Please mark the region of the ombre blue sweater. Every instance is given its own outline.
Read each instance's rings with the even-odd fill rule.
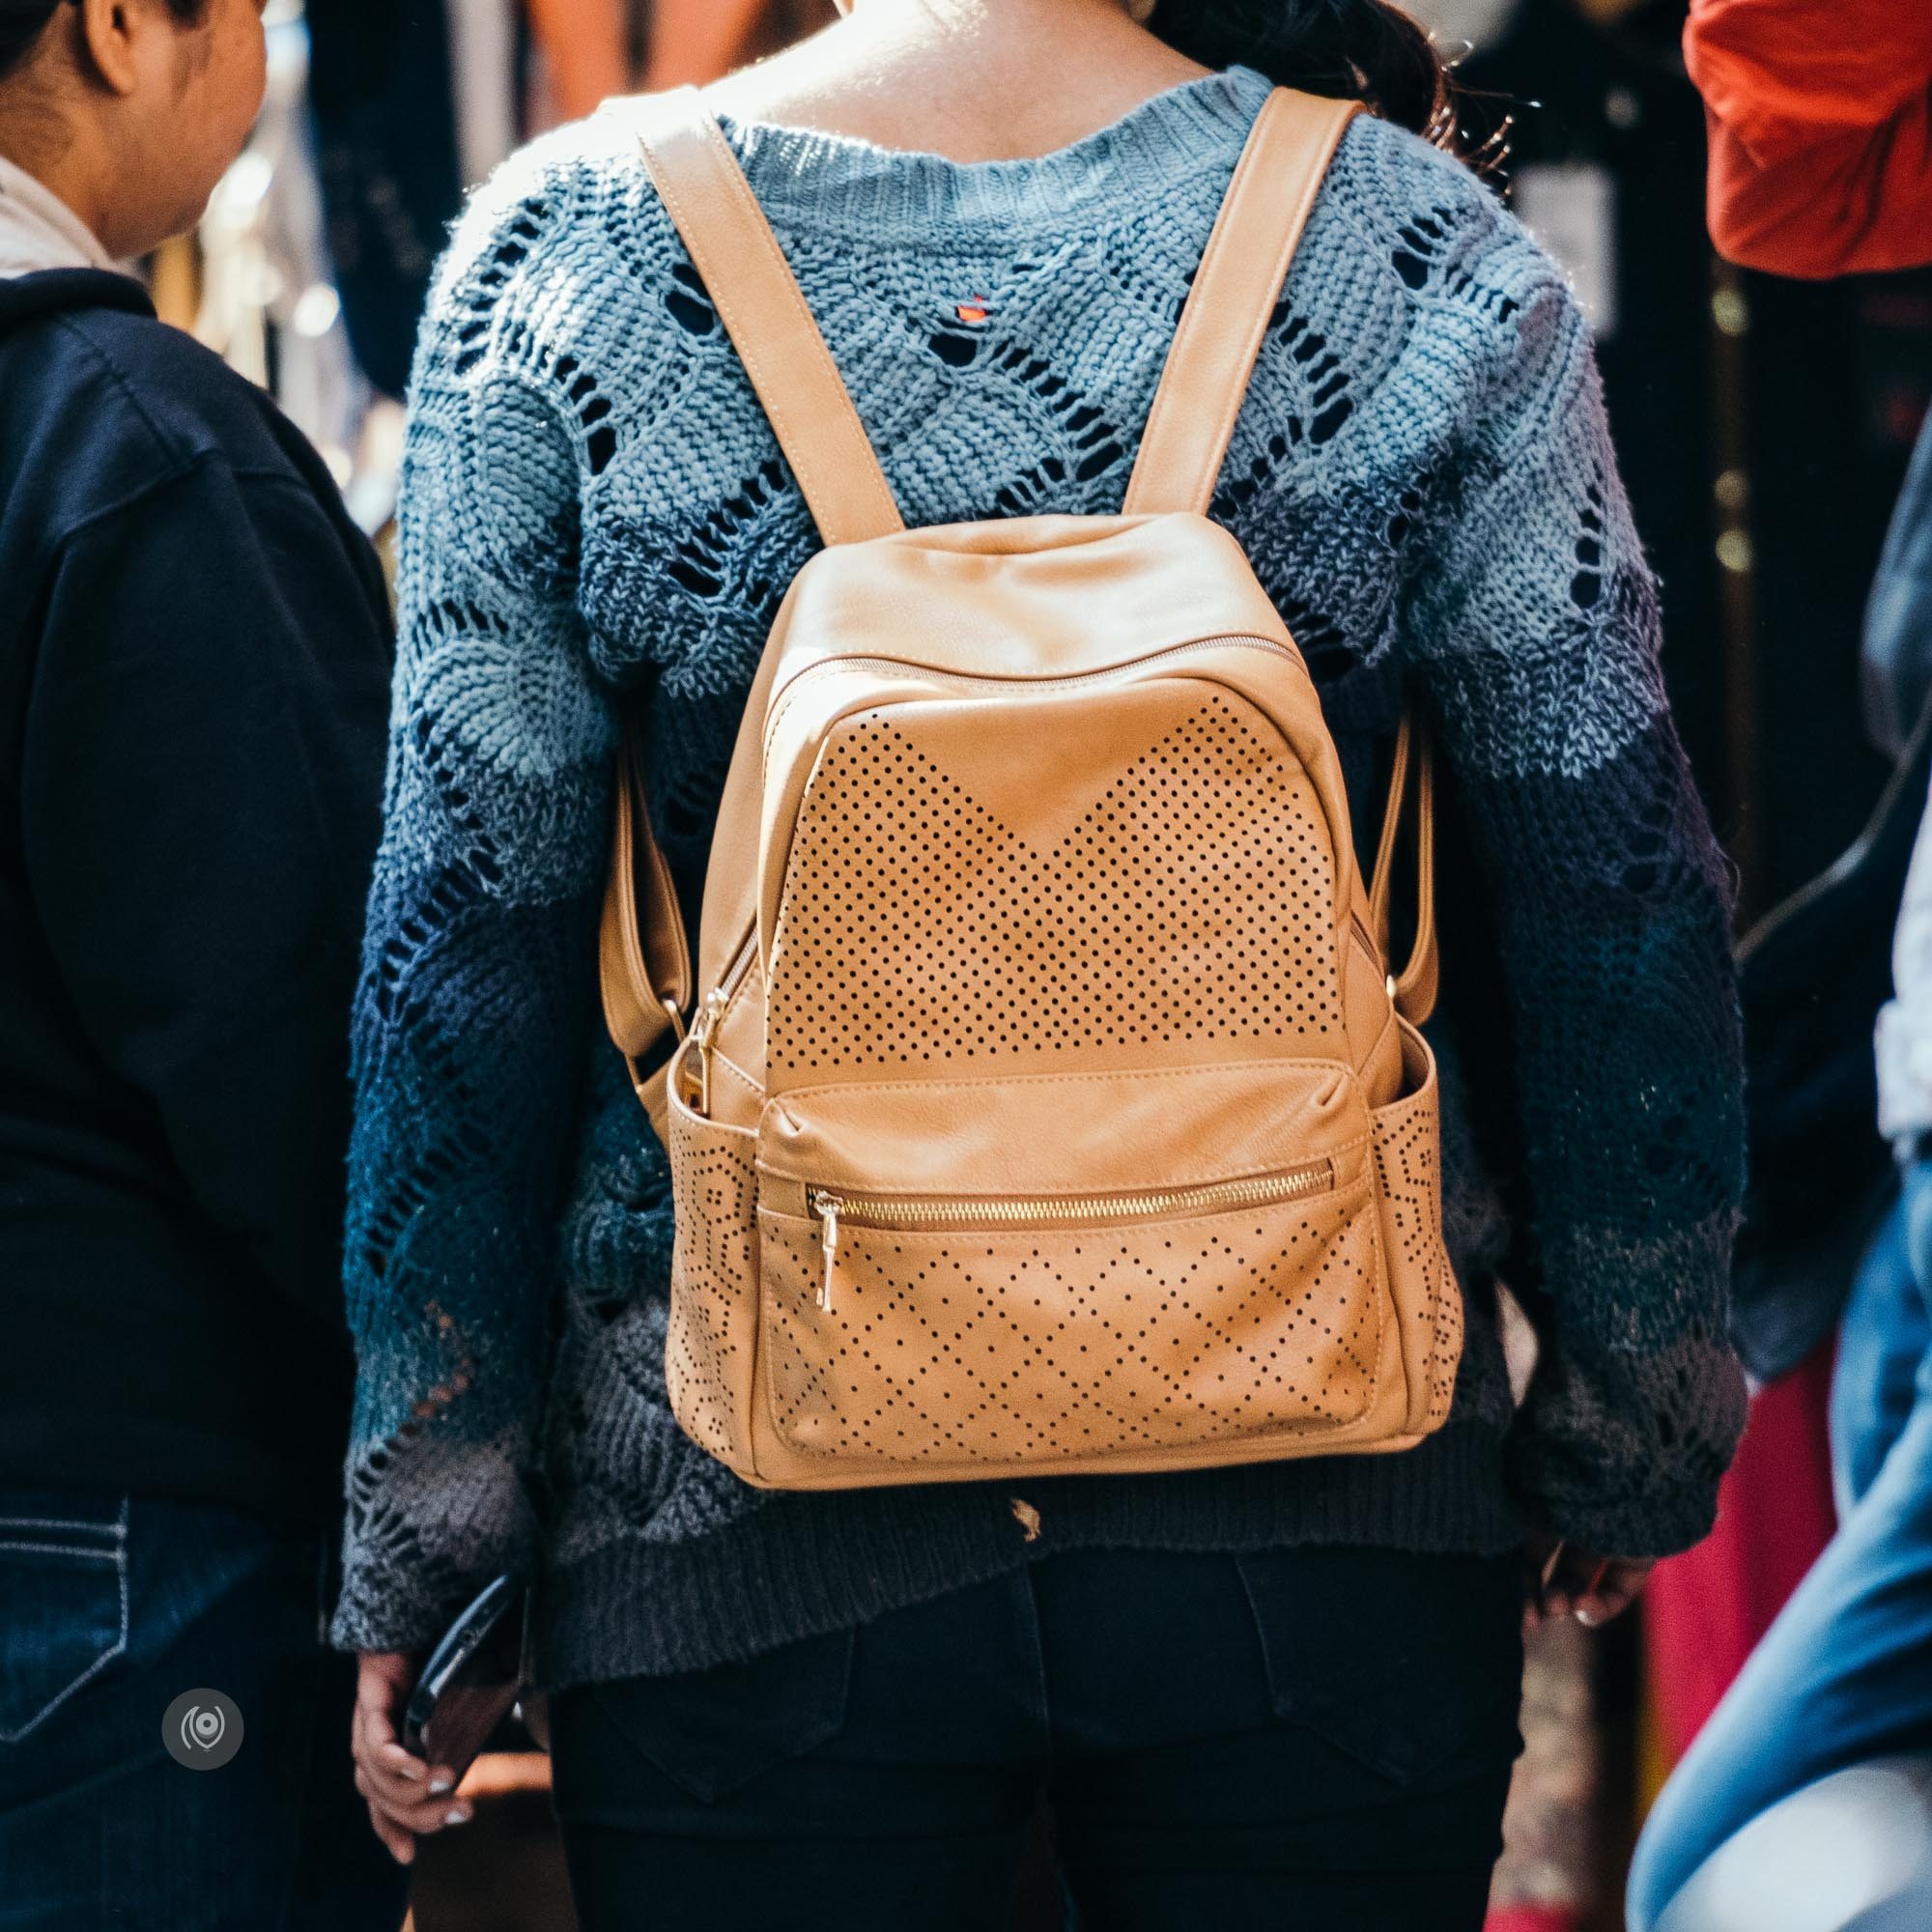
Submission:
[[[1005,1483],[796,1495],[751,1491],[679,1433],[663,1368],[672,1219],[665,1159],[601,1031],[593,953],[619,719],[644,721],[653,821],[693,911],[741,706],[779,600],[818,539],[753,393],[615,112],[551,136],[506,165],[469,209],[437,279],[415,368],[403,486],[401,627],[385,810],[356,1014],[346,1289],[360,1358],[339,1642],[409,1648],[495,1570],[540,1563],[539,1674],[552,1685],[696,1667],[836,1627],[1070,1547],[1251,1549],[1309,1541],[1489,1553],[1544,1525],[1605,1553],[1661,1554],[1702,1535],[1744,1409],[1723,1314],[1743,1153],[1726,873],[1664,706],[1655,592],[1618,479],[1586,327],[1555,269],[1467,170],[1406,133],[1364,117],[1344,139],[1271,323],[1212,510],[1239,538],[1312,665],[1366,826],[1406,692],[1428,708],[1447,768],[1442,921],[1447,1214],[1469,1336],[1449,1424],[1412,1453],[1149,1476],[1028,1480],[1039,1535],[1028,1541]],[[819,318],[909,523],[1116,510],[1186,287],[1266,82],[1240,70],[1173,90],[1073,147],[1037,160],[968,165],[762,125],[726,129]],[[1494,1310],[1498,1277],[1531,1309],[1543,1349],[1527,1403],[1514,1411]]]

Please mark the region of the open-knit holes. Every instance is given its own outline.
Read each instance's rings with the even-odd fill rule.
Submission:
[[[464,317],[454,328],[457,350],[453,371],[459,378],[469,375],[489,353],[492,330],[496,327],[500,301],[514,274],[523,267],[541,235],[550,212],[545,200],[533,196],[523,201],[506,223],[501,236],[456,298]]]
[[[1227,465],[1213,496],[1209,512],[1217,521],[1233,523],[1259,494],[1272,487],[1279,473],[1303,447],[1318,448],[1331,440],[1354,413],[1349,368],[1321,333],[1311,328],[1305,317],[1291,312],[1285,299],[1274,311],[1268,330],[1287,351],[1288,394],[1293,398],[1281,426],[1244,466]],[[1283,614],[1304,653],[1310,642],[1286,608]]]
[[[696,599],[709,604],[730,592],[743,608],[749,608],[761,621],[769,622],[781,601],[776,586],[766,580],[747,583],[733,577],[735,561],[748,548],[752,532],[789,486],[781,459],[772,456],[706,513],[704,519],[680,540],[666,568],[673,581]]]
[[[559,355],[552,370],[583,432],[585,462],[592,475],[601,474],[616,452],[616,432],[611,420],[613,406],[595,374],[584,368],[574,355]]]
[[[1386,1312],[1369,1190],[1360,1182],[1342,1193],[1148,1225],[931,1232],[844,1226],[832,1309],[816,1305],[823,1260],[819,1225],[765,1209],[759,1216],[768,1396],[776,1433],[800,1453],[940,1466],[973,1462],[1043,1463],[1243,1440],[1262,1434],[1327,1434],[1359,1418],[1375,1396]]]
[[[663,292],[665,304],[672,319],[688,333],[701,338],[713,334],[718,327],[717,312],[700,274],[688,258],[679,257],[671,262],[669,282]]]
[[[1052,851],[1037,853],[927,757],[886,711],[851,720],[826,747],[800,811],[773,952],[767,1064],[793,1075],[847,1068],[1046,1059],[1069,1049],[1187,1050],[1216,1039],[1342,1039],[1332,922],[1332,864],[1311,781],[1283,746],[1251,728],[1236,702],[1216,694],[1126,768]]]
[[[1458,240],[1468,235],[1468,223],[1453,205],[1441,205],[1415,213],[1398,226],[1396,242],[1390,252],[1390,263],[1404,287],[1417,294],[1432,288],[1485,314],[1495,325],[1505,324],[1520,310],[1520,299],[1473,270],[1457,251]]]
[[[1073,483],[1085,486],[1124,461],[1125,449],[1117,428],[1099,407],[1079,393],[1049,361],[1023,345],[1003,348],[992,360],[998,374],[1022,385],[1046,409],[1055,435],[1067,445]],[[1015,514],[1015,509],[1002,500],[1003,513]]]
[[[1599,475],[1586,486],[1584,499],[1577,511],[1577,529],[1574,544],[1576,570],[1570,584],[1571,601],[1579,611],[1589,611],[1596,606],[1603,594],[1605,530],[1604,483]]]

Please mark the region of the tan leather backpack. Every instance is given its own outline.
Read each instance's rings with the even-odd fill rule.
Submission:
[[[667,1369],[673,1408],[690,1437],[752,1483],[792,1490],[1191,1466],[1408,1447],[1444,1420],[1462,1343],[1461,1297],[1441,1242],[1435,1066],[1419,1032],[1435,992],[1429,771],[1418,757],[1419,937],[1400,982],[1386,968],[1390,881],[1411,749],[1405,725],[1372,888],[1359,875],[1338,758],[1303,661],[1234,538],[1205,515],[1246,383],[1309,208],[1353,106],[1278,91],[1256,122],[1183,311],[1121,516],[1045,516],[907,531],[823,341],[728,146],[694,93],[645,102],[640,137],[650,174],[736,347],[826,543],[789,587],[750,695],[714,837],[696,971],[626,745],[600,957],[607,1020],[671,1158],[676,1229]],[[667,1069],[639,1070],[669,1029],[682,1036]]]

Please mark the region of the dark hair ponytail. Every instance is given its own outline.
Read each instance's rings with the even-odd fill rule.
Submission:
[[[21,63],[36,44],[64,0],[0,0],[0,79],[4,79]]]
[[[1329,97],[1360,99],[1378,115],[1452,151],[1459,144],[1453,89],[1446,67],[1423,28],[1391,0],[1158,0],[1148,25],[1152,32],[1186,56],[1216,70],[1238,64],[1256,69],[1274,81]]]

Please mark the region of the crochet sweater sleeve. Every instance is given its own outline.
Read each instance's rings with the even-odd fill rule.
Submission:
[[[356,1106],[350,1158],[345,1292],[360,1365],[349,1466],[344,1584],[333,1632],[344,1647],[415,1648],[484,1580],[528,1560],[536,1531],[529,1478],[557,1271],[555,1227],[594,1006],[594,941],[615,730],[610,703],[592,674],[575,593],[581,450],[596,430],[572,408],[569,369],[486,355],[488,333],[505,327],[499,295],[527,246],[533,217],[481,196],[459,232],[433,294],[412,381],[399,538],[399,637],[384,820],[351,1037]]]
[[[1614,463],[1587,327],[1567,291],[1544,263],[1489,370],[1463,443],[1435,549],[1415,578],[1406,629],[1501,916],[1497,944],[1514,1025],[1513,1094],[1520,1127],[1524,1225],[1511,1284],[1539,1318],[1544,1353],[1513,1439],[1513,1477],[1552,1530],[1601,1553],[1653,1556],[1684,1548],[1705,1534],[1745,1411],[1742,1375],[1725,1339],[1726,1293],[1743,1175],[1742,1052],[1729,935],[1730,879],[1667,712],[1659,661],[1659,604]]]

